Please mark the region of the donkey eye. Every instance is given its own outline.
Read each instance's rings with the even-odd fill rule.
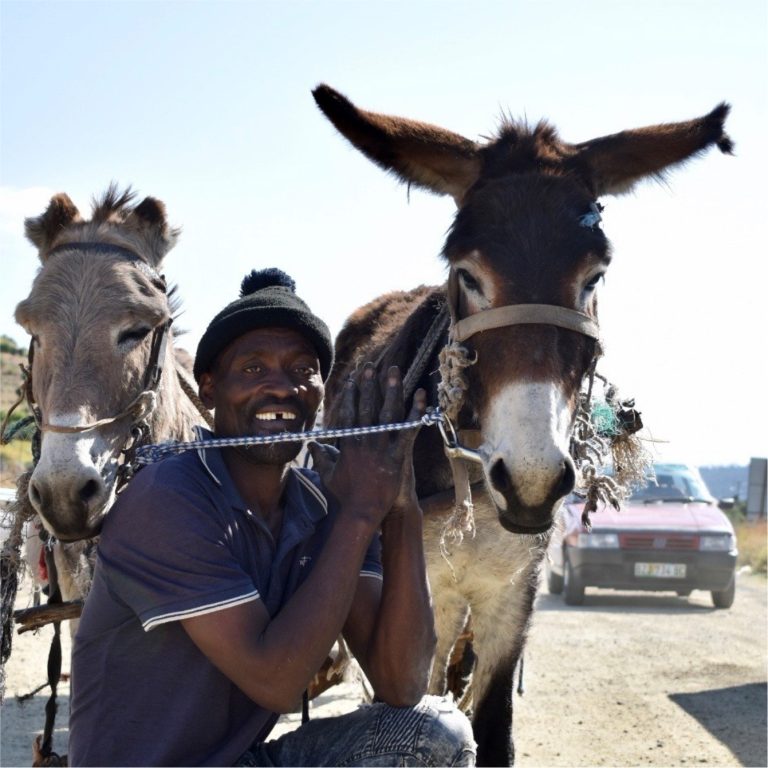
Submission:
[[[129,345],[132,346],[137,344],[143,340],[150,332],[152,328],[145,327],[127,330],[119,334],[117,342],[119,346]]]
[[[466,270],[461,268],[457,270],[457,275],[467,290],[474,291],[480,293],[481,289],[480,285],[476,279]]]
[[[599,273],[589,280],[585,286],[584,291],[590,291],[594,290],[599,282],[604,279],[604,273]]]

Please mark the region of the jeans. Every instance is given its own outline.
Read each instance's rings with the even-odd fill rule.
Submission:
[[[350,714],[313,720],[273,741],[254,744],[237,762],[237,766],[474,766],[476,748],[469,721],[448,697],[425,696],[415,707],[396,708],[382,703],[364,705]]]

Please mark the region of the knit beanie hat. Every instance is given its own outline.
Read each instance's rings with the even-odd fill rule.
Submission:
[[[296,329],[314,345],[319,358],[322,377],[325,382],[330,372],[334,355],[332,339],[327,325],[310,311],[309,307],[295,294],[295,281],[288,275],[277,267],[258,271],[254,270],[243,279],[239,298],[227,306],[213,318],[199,342],[193,368],[195,380],[199,382],[201,374],[209,370],[219,353],[232,341],[251,330],[268,327],[284,327]]]

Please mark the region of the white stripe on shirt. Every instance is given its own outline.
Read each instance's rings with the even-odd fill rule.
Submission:
[[[259,599],[260,596],[257,590],[247,594],[214,603],[185,610],[177,611],[153,617],[142,623],[142,626],[145,631],[149,631],[162,624],[175,621],[203,615]]]

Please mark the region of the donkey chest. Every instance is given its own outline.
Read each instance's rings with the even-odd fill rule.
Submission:
[[[543,558],[546,543],[534,537],[511,534],[500,525],[492,504],[476,499],[475,514],[475,535],[465,534],[461,543],[444,534],[444,519],[425,520],[425,552],[430,581],[437,601],[441,592],[460,593],[470,605],[488,601],[493,602],[510,591],[527,583]]]

